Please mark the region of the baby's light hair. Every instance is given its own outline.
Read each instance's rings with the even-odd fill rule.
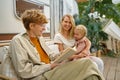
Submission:
[[[87,36],[87,28],[83,25],[78,25],[74,28],[80,31],[78,32],[83,35],[83,37]]]

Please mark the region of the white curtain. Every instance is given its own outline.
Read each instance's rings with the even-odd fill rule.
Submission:
[[[112,0],[112,3],[116,4],[120,3],[120,0]]]
[[[78,9],[79,11],[77,3],[75,0],[63,0],[63,15],[67,14],[76,15],[74,14],[79,14]]]

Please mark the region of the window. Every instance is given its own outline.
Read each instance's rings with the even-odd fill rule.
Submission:
[[[20,19],[21,14],[26,10],[29,9],[40,9],[46,16],[49,22],[46,26],[46,30],[45,33],[48,34],[46,33],[50,34],[50,11],[49,0],[15,0],[14,4],[15,2],[15,14],[18,19]]]

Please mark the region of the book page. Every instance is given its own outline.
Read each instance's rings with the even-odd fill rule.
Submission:
[[[68,48],[66,49],[62,52],[60,56],[59,56],[55,59],[54,63],[58,63],[62,62],[62,61],[67,59],[71,56],[75,54],[76,54],[76,49],[74,48]]]

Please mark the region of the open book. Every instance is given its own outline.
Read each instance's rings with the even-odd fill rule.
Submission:
[[[64,50],[60,53],[61,55],[57,57],[54,61],[54,63],[59,63],[67,59],[71,56],[77,53],[76,48],[74,47],[72,48],[68,48]]]

